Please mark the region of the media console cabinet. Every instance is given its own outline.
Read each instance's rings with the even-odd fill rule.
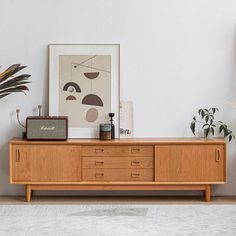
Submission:
[[[211,185],[216,184],[224,184],[226,181],[226,144],[224,139],[217,139],[205,140],[190,138],[142,138],[138,139],[125,139],[109,141],[102,141],[94,139],[80,139],[64,141],[28,141],[21,139],[14,139],[10,141],[10,184],[24,184],[26,191],[26,201],[30,203],[31,197],[32,190],[201,190],[205,192],[205,200],[210,202],[211,190]]]

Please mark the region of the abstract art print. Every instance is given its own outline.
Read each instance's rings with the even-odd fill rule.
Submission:
[[[61,55],[59,57],[59,115],[67,114],[70,118],[70,125],[75,128],[84,127],[95,127],[104,122],[104,118],[111,110],[111,55],[79,55],[75,56]]]
[[[119,54],[120,50],[118,44],[106,45],[49,45],[50,57],[50,88],[49,111],[50,115],[68,116],[69,120],[69,138],[98,138],[98,128],[100,123],[109,122],[108,114],[114,111],[115,115],[116,138],[119,138]]]

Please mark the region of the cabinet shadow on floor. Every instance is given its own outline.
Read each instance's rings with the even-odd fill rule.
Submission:
[[[212,202],[205,202],[203,196],[157,196],[153,197],[145,196],[134,196],[130,197],[124,196],[115,197],[107,196],[34,196],[30,203],[26,203],[24,196],[2,196],[0,199],[0,205],[20,205],[24,204],[28,205],[30,204],[35,205],[46,204],[52,205],[63,204],[85,204],[92,205],[121,204],[126,204],[133,205],[142,204],[140,205],[149,204],[175,204],[173,205],[180,204],[191,204],[212,204],[210,205],[219,204],[236,204],[236,196],[228,197],[212,197]]]

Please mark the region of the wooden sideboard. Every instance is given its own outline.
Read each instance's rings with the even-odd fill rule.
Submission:
[[[201,190],[205,192],[205,200],[210,202],[211,190],[211,185],[216,184],[224,184],[226,181],[226,144],[224,139],[216,139],[206,140],[190,138],[138,138],[136,139],[125,139],[109,141],[102,141],[94,139],[80,139],[64,141],[28,141],[20,139],[12,139],[10,142],[10,184],[24,184],[26,191],[26,201],[30,202],[32,190]]]

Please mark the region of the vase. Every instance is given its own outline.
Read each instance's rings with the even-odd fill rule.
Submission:
[[[206,133],[206,129],[203,130],[203,135],[202,139],[207,140],[213,139],[214,135],[213,137],[212,133],[209,133],[207,137]]]

